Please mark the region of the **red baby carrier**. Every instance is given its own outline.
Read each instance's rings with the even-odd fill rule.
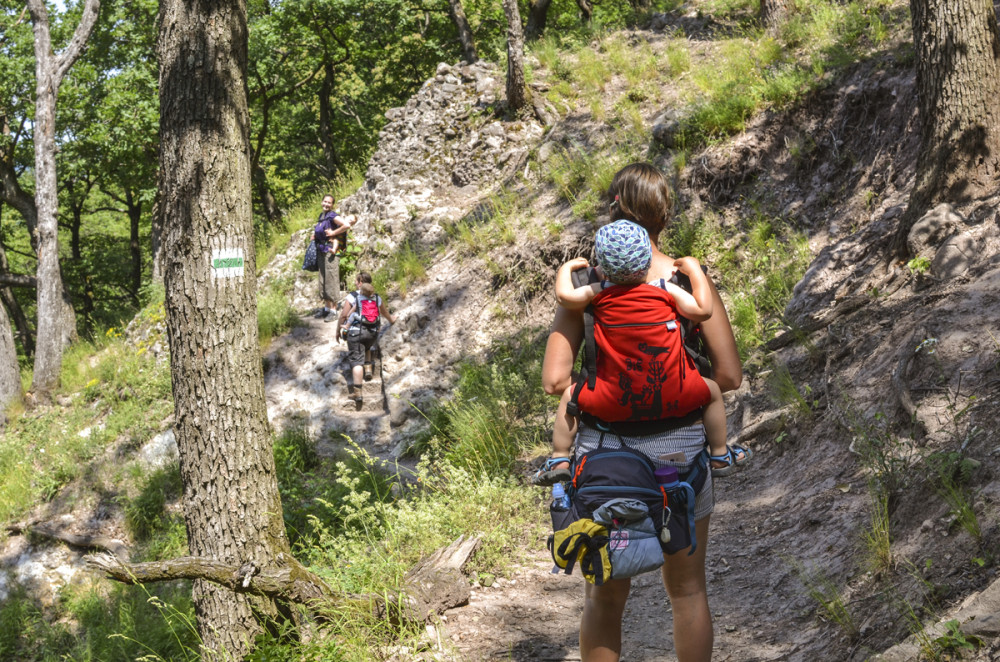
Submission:
[[[643,284],[633,286],[611,285],[596,295],[584,314],[585,330],[583,367],[573,390],[569,413],[576,416],[581,411],[602,422],[647,421],[685,417],[710,402],[710,392],[694,361],[695,352],[685,344],[687,320],[679,317],[673,297],[665,289],[662,280],[659,286]],[[574,271],[576,279],[586,282],[592,275]]]

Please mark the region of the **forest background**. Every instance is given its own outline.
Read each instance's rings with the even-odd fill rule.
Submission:
[[[153,326],[164,317],[155,261],[159,123],[155,4],[106,2],[85,50],[62,81],[55,118],[60,264],[81,340],[67,352],[52,408],[30,387],[36,313],[31,277],[36,265],[29,220],[34,178],[35,82],[31,25],[24,5],[3,3],[0,170],[4,186],[0,216],[3,300],[14,327],[25,398],[11,407],[4,438],[4,519],[10,531],[25,529],[36,504],[79,499],[86,481],[115,488],[97,501],[121,517],[138,561],[168,558],[184,553],[187,537],[177,501],[182,480],[176,468],[108,474],[86,463],[113,445],[133,450],[171,421],[170,377],[161,363],[145,359],[150,344],[121,336],[128,319]],[[906,6],[885,1],[768,3],[720,1],[635,6],[625,3],[527,5],[528,85],[545,100],[540,114],[569,117],[581,107],[616,136],[594,153],[570,148],[532,167],[568,215],[592,224],[601,209],[599,194],[624,158],[662,158],[665,137],[673,141],[668,167],[678,174],[768,113],[790,112],[874,53],[879,67],[910,72],[916,60]],[[484,358],[462,366],[452,401],[430,411],[431,427],[411,452],[437,458],[417,474],[427,489],[407,495],[360,450],[333,463],[318,457],[305,429],[284,429],[273,442],[285,520],[295,553],[339,592],[375,594],[396,589],[415,560],[483,519],[482,505],[502,504],[510,519],[485,533],[486,543],[473,560],[473,585],[487,588],[538,540],[537,496],[518,484],[518,461],[542,441],[552,405],[524,386],[537,381],[538,328],[527,326]],[[332,188],[341,199],[360,186],[390,109],[402,105],[443,63],[471,57],[451,4],[317,2],[249,3],[247,78],[256,264],[285,249],[288,233],[312,223],[316,198]],[[871,502],[856,555],[863,570],[797,568],[803,594],[816,603],[796,617],[820,620],[807,651],[825,650],[822,636],[837,632],[833,660],[866,655],[912,633],[926,658],[983,648],[983,640],[953,628],[930,636],[923,627],[962,595],[981,587],[995,573],[995,552],[983,531],[996,512],[970,492],[991,474],[966,460],[964,440],[920,457],[920,487],[940,486],[948,530],[960,534],[961,582],[948,582],[949,572],[893,555],[890,516],[916,484],[905,476],[913,467],[905,432],[876,417],[843,423],[861,443]],[[180,580],[140,591],[101,584],[68,587],[52,605],[17,590],[4,600],[1,652],[15,659],[131,659],[144,652],[170,660],[200,657],[190,585]],[[758,352],[788,326],[782,314],[810,260],[795,219],[763,196],[747,201],[741,237],[712,236],[712,223],[687,226],[670,239],[677,254],[727,248],[706,257],[728,267],[731,310],[749,375],[773,381],[782,414],[766,427],[773,445],[810,426],[811,412],[831,405]],[[297,638],[278,627],[260,635],[255,654],[262,659],[307,655],[329,660],[454,655],[420,628],[346,609],[321,615],[334,627],[307,626]],[[656,64],[666,80],[695,79],[703,94],[693,112],[650,141],[648,106],[666,102],[643,82],[656,79],[641,47],[635,60],[613,48],[615,31],[647,28],[655,19],[698,37],[725,35],[733,40],[721,50],[730,72],[692,67],[699,55],[673,44]],[[448,241],[473,252],[513,245],[515,205],[509,193],[489,199],[489,223],[479,227],[475,213],[450,227]],[[464,7],[478,57],[505,63],[509,25],[501,4],[468,2]],[[435,255],[404,247],[365,255],[378,264],[377,277],[400,295],[418,287]],[[297,323],[281,282],[263,285],[258,326],[263,341]],[[56,53],[69,41],[84,9],[84,4],[50,14]],[[813,167],[824,138],[803,136],[785,143],[791,161]],[[605,80],[618,74],[629,83],[609,114],[603,99]],[[915,257],[904,269],[915,284],[930,270],[930,259]],[[960,408],[956,392],[947,423],[957,429],[975,403]],[[75,430],[98,409],[101,432],[82,437]],[[876,185],[859,195],[869,211],[884,210]],[[500,282],[512,282],[496,256],[479,255]],[[537,221],[553,238],[569,219]],[[530,299],[541,295],[536,283],[515,286]],[[489,111],[509,120],[502,103]],[[775,27],[767,8],[782,10]],[[827,174],[852,165],[840,159]],[[542,30],[538,10],[549,8]]]

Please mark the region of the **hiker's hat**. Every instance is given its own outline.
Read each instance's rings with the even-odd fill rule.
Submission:
[[[634,284],[644,282],[651,264],[652,252],[649,236],[646,230],[637,224],[627,220],[618,220],[599,228],[595,240],[595,250],[598,263],[607,279],[618,284]]]

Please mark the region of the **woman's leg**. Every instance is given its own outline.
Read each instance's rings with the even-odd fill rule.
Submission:
[[[663,580],[672,606],[674,642],[678,662],[707,662],[711,659],[714,636],[707,595],[705,564],[708,537],[709,515],[696,522],[697,550],[689,556],[684,549],[667,557],[662,569]]]
[[[621,651],[622,619],[630,588],[630,579],[608,581],[600,587],[586,582],[584,607],[581,621],[579,643],[582,662],[618,662]]]

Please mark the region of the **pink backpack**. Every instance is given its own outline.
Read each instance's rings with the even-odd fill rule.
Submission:
[[[356,305],[356,320],[364,327],[373,330],[378,330],[380,323],[379,310],[377,296],[373,299],[366,298],[357,291],[354,294]]]

